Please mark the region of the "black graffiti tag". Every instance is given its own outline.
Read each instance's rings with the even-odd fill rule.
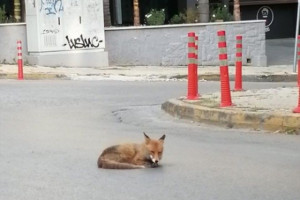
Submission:
[[[100,40],[97,36],[95,36],[91,38],[84,38],[82,34],[81,33],[80,37],[76,38],[69,38],[69,36],[67,36],[65,37],[67,41],[70,48],[71,49],[75,48],[73,49],[90,48],[98,48],[103,41],[104,40]],[[68,44],[63,44],[63,46],[66,46]]]

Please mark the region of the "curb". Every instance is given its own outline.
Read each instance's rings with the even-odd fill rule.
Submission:
[[[298,79],[297,74],[274,74],[272,75],[243,75],[243,81],[250,82],[297,82]],[[221,80],[220,79],[220,75],[218,74],[205,74],[201,75],[198,75],[198,80],[217,81]],[[187,75],[178,75],[174,76],[169,77],[172,79],[187,79]],[[234,81],[235,79],[235,75],[229,75],[230,81]]]
[[[66,80],[70,79],[65,75],[61,74],[56,74],[38,73],[29,73],[31,74],[24,73],[24,80],[55,80],[59,79]],[[13,79],[17,80],[18,75],[16,74],[18,73],[0,73],[0,79]]]
[[[191,104],[178,99],[171,99],[161,105],[162,110],[175,117],[191,120],[197,122],[202,122],[225,127],[230,128],[249,128],[255,130],[264,130],[274,132],[278,132],[292,134],[300,134],[300,122],[299,115],[295,114],[285,114],[285,115],[278,113],[260,113],[245,111],[239,108],[229,109],[213,108]]]

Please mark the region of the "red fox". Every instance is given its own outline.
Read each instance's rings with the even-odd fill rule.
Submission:
[[[97,163],[99,168],[112,169],[136,169],[143,168],[158,167],[158,162],[162,159],[164,139],[166,138],[164,134],[159,140],[152,139],[144,133],[145,141],[141,144],[137,144],[133,143],[117,145],[106,148],[99,157]]]

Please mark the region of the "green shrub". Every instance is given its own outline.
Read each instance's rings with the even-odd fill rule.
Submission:
[[[2,9],[0,6],[0,23],[5,23],[6,21],[6,16],[5,5],[3,5]]]
[[[170,20],[170,24],[181,24],[186,22],[186,16],[182,13],[177,14],[179,15],[174,15]]]
[[[197,23],[198,19],[197,11],[196,9],[192,9],[190,8],[186,10],[186,23]]]
[[[164,24],[165,20],[165,13],[164,9],[161,10],[151,9],[149,13],[145,15],[145,21],[147,25],[160,25]]]
[[[215,8],[212,12],[211,19],[212,22],[215,22],[216,20],[231,21],[233,20],[233,16],[229,13],[228,9],[225,5],[223,6],[219,6]]]

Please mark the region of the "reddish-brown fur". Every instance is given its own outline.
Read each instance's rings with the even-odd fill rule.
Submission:
[[[97,162],[99,168],[114,169],[134,169],[150,167],[158,167],[158,162],[162,157],[164,140],[166,135],[163,135],[159,140],[151,139],[144,132],[145,139],[144,143],[140,144],[131,143],[127,144],[118,145],[109,147],[102,152],[98,159],[98,164]]]

